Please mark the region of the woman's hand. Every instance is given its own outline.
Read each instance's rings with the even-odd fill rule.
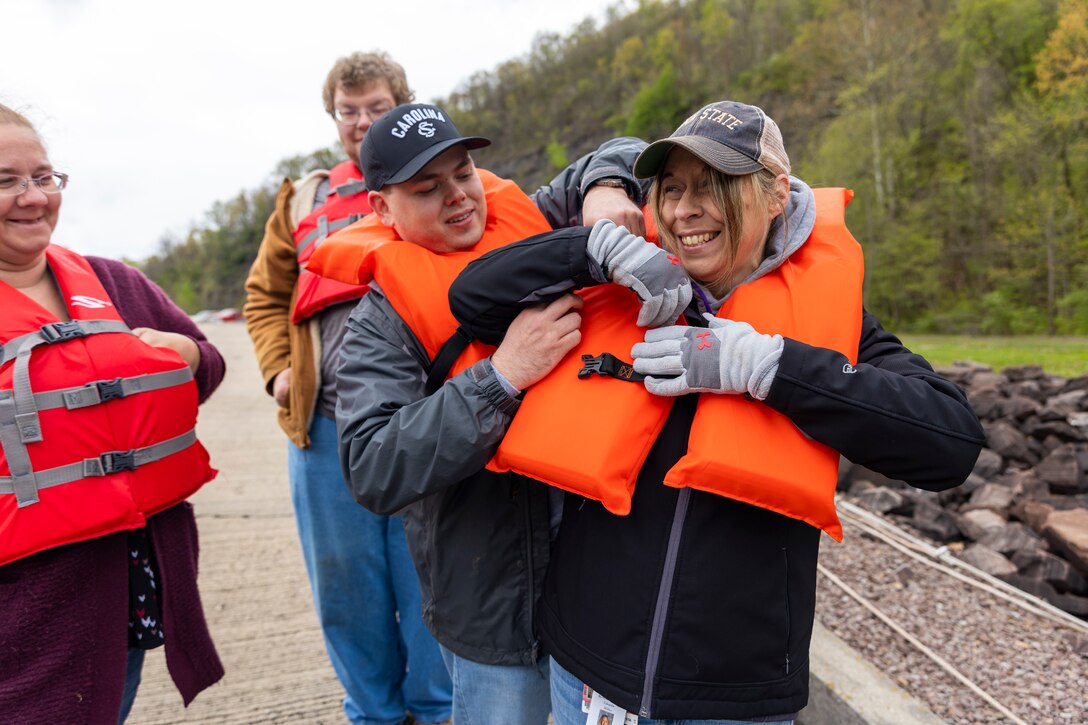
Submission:
[[[784,344],[782,336],[757,333],[748,323],[721,319],[705,314],[711,327],[673,326],[647,330],[644,341],[633,346],[632,351],[634,371],[647,375],[644,384],[650,393],[666,396],[675,396],[695,392],[749,394],[760,400],[765,400],[776,373]]]
[[[152,346],[171,349],[178,353],[189,366],[191,370],[195,373],[200,363],[201,356],[200,349],[192,338],[178,333],[166,332],[144,327],[132,329],[133,334],[146,343]]]
[[[580,325],[583,300],[574,294],[566,294],[545,305],[533,305],[521,311],[511,324],[503,340],[491,358],[492,365],[510,384],[522,391],[548,374],[570,350],[581,341]]]

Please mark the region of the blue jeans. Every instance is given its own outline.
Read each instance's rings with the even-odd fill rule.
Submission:
[[[343,479],[339,463],[335,422],[316,413],[310,429],[311,446],[305,450],[288,443],[289,479],[303,553],[318,616],[332,665],[346,693],[342,706],[349,722],[370,725],[392,725],[403,720],[408,711],[420,722],[438,722],[451,717],[451,682],[436,643],[422,622],[419,583],[408,549],[402,519],[373,514],[354,500]]]
[[[536,667],[512,665],[507,666],[481,664],[459,656],[442,647],[442,654],[453,680],[455,725],[547,725],[550,706],[548,680],[549,658],[541,659]]]
[[[135,648],[127,648],[126,674],[122,701],[117,725],[124,723],[133,706],[142,677],[142,668],[145,658],[146,650]]]
[[[550,663],[552,710],[555,725],[586,725],[587,715],[581,711],[583,683],[552,659]],[[639,717],[638,725],[751,725],[751,721],[713,719],[680,719],[664,720],[650,719]],[[759,725],[791,725],[793,720],[765,723]],[[613,725],[623,725],[618,722]]]

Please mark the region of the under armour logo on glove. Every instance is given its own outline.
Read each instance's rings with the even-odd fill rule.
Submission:
[[[777,371],[784,344],[782,336],[757,333],[749,324],[706,315],[710,329],[687,326],[670,326],[647,330],[643,342],[635,344],[631,351],[635,371],[647,375],[643,385],[653,394],[674,396],[695,392],[749,394],[760,401],[766,398]],[[700,349],[709,351],[696,354]]]

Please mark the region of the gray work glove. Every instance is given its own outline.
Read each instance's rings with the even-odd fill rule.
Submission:
[[[706,314],[710,327],[672,326],[649,330],[645,334],[645,341],[635,344],[631,351],[635,371],[650,376],[643,381],[647,390],[655,395],[674,396],[695,392],[732,393],[748,393],[760,401],[766,398],[777,370],[784,345],[782,336],[757,333],[748,323],[716,318]]]
[[[607,220],[601,220],[594,225],[588,239],[587,254],[600,265],[608,279],[633,290],[643,303],[636,323],[643,327],[654,327],[674,322],[688,305],[693,294],[690,281],[679,259],[652,243]]]

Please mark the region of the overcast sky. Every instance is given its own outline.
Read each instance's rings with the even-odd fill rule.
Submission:
[[[4,32],[0,101],[27,114],[45,139],[54,167],[71,175],[54,241],[86,254],[143,259],[156,251],[163,235],[181,236],[194,224],[201,224],[212,204],[263,184],[281,159],[336,143],[335,127],[323,110],[320,88],[334,60],[353,51],[383,49],[404,66],[418,101],[430,101],[449,94],[477,71],[490,71],[505,60],[525,55],[540,31],[567,33],[586,16],[601,22],[607,8],[620,0],[301,0],[149,2],[145,0],[23,0],[4,3],[0,11]]]

